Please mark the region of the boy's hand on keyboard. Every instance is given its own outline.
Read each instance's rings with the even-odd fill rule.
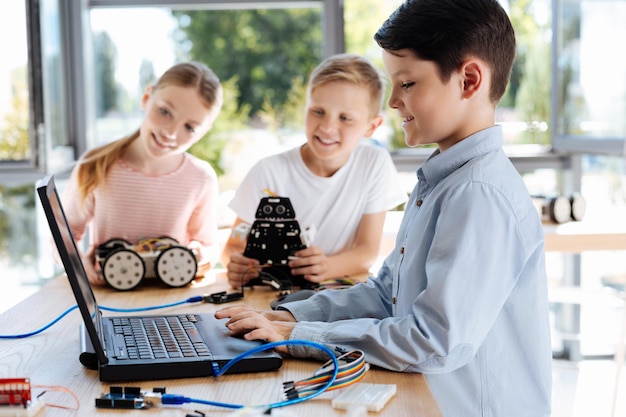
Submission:
[[[296,325],[295,318],[287,311],[274,311],[256,310],[244,304],[224,308],[217,311],[215,315],[217,319],[226,318],[230,318],[225,324],[233,336],[242,335],[245,340],[260,340],[274,342],[288,340],[292,330]],[[275,349],[284,353],[288,353],[288,346],[282,346]]]

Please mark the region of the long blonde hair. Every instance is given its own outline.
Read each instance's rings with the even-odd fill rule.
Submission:
[[[200,98],[208,109],[218,113],[223,103],[223,90],[219,79],[212,70],[202,63],[192,61],[174,65],[163,74],[154,86],[154,90],[173,85],[181,87],[196,87]],[[86,152],[79,162],[77,174],[78,189],[83,202],[91,192],[103,182],[114,163],[119,160],[125,150],[139,135],[139,129],[131,134],[118,140]]]

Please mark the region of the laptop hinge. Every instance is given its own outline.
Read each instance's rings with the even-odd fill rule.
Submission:
[[[90,339],[86,331],[84,324],[81,324],[79,329],[80,351],[79,360],[81,364],[90,369],[98,370],[98,359]]]

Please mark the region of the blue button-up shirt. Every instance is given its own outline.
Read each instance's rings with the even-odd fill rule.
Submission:
[[[551,354],[543,232],[537,211],[519,174],[502,150],[502,131],[498,125],[470,136],[443,152],[435,151],[417,172],[418,182],[412,193],[396,238],[396,247],[383,264],[378,276],[347,290],[323,291],[308,300],[283,305],[299,322],[292,332],[291,339],[308,339],[334,347],[364,350],[368,363],[396,371],[423,373],[444,416],[539,417],[550,415],[551,381]],[[293,356],[316,356],[316,352],[304,346],[291,346],[290,351]]]

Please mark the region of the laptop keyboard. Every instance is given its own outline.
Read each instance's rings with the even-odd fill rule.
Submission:
[[[210,350],[201,337],[195,325],[195,315],[183,315],[179,316],[151,317],[111,318],[116,338],[120,341],[122,335],[125,348],[116,346],[116,359],[156,359],[211,356]]]

